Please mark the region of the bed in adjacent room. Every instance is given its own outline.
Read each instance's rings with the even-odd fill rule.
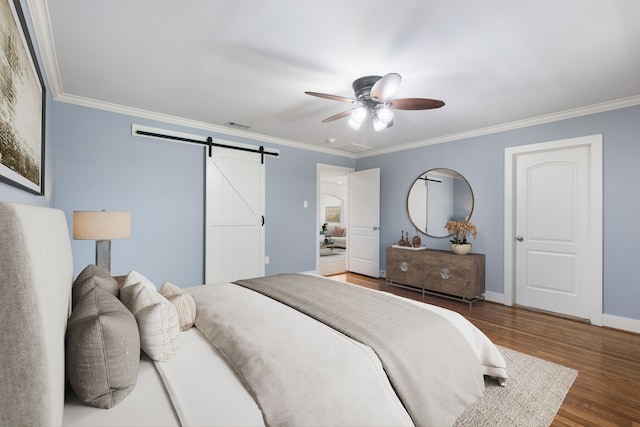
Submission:
[[[0,338],[1,366],[0,425],[222,425],[226,426],[279,425],[451,425],[462,411],[482,395],[485,375],[504,381],[508,377],[503,357],[490,340],[459,314],[441,308],[341,282],[307,274],[286,274],[181,289],[166,283],[159,287],[134,270],[118,281],[91,265],[74,279],[68,226],[61,210],[0,202],[0,283],[5,302],[0,313]]]

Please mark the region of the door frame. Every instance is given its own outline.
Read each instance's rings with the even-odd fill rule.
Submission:
[[[587,284],[590,296],[589,309],[591,323],[602,327],[603,307],[603,134],[586,136],[505,148],[504,179],[504,304],[508,306],[515,304],[516,283],[515,276],[515,208],[516,198],[514,198],[516,173],[516,160],[519,155],[543,151],[552,151],[583,146],[590,147],[590,223],[589,274],[590,280]]]
[[[327,164],[317,163],[316,168],[316,212],[315,219],[316,226],[314,230],[315,240],[315,272],[319,274],[320,268],[320,258],[319,235],[319,228],[321,225],[320,220],[321,214],[320,210],[321,202],[321,194],[322,186],[321,177],[323,172],[336,172],[348,174],[349,173],[355,171],[355,168],[349,167],[345,167]],[[342,223],[347,225],[348,218],[343,218]],[[347,231],[347,248],[349,248],[349,234]],[[348,260],[346,260],[347,268],[348,270]],[[350,213],[346,210],[347,215]],[[348,182],[344,184],[348,186]],[[346,204],[347,200],[344,201]],[[349,197],[347,193],[347,198]]]

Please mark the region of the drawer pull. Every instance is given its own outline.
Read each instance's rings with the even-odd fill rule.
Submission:
[[[409,265],[407,262],[402,262],[400,265],[400,267],[401,271],[406,272],[408,271]]]
[[[446,268],[442,268],[440,274],[443,279],[448,279],[450,276],[450,271]]]

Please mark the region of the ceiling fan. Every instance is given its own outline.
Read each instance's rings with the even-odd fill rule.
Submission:
[[[359,128],[369,112],[372,118],[374,130],[378,131],[393,126],[393,110],[422,110],[439,108],[445,105],[444,101],[432,99],[418,98],[387,99],[398,90],[402,77],[396,73],[390,73],[384,76],[367,76],[356,79],[353,83],[353,89],[355,93],[355,99],[340,96],[308,91],[304,93],[313,96],[353,104],[358,106],[334,115],[322,120],[322,124],[350,116],[349,125],[355,129]]]

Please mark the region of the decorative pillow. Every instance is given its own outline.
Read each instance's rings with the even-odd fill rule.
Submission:
[[[344,237],[345,228],[344,230],[344,228],[340,226],[336,226],[333,235],[333,237]]]
[[[189,329],[193,326],[196,316],[196,306],[193,297],[182,289],[175,285],[169,282],[165,282],[162,286],[159,291],[164,297],[176,307],[181,331],[185,331]]]
[[[100,288],[115,296],[118,296],[118,283],[107,271],[96,266],[97,265],[90,264],[79,274],[74,282],[72,289],[72,303],[73,308],[81,298],[90,290],[96,287]]]
[[[122,286],[123,288],[129,286],[139,283],[141,283],[148,287],[151,290],[157,291],[156,285],[143,275],[137,272],[132,270],[126,277]]]
[[[66,371],[69,382],[80,400],[88,405],[100,408],[111,408],[123,400],[132,390],[136,384],[140,357],[140,345],[138,328],[134,317],[116,297],[99,287],[93,287],[79,300],[68,321],[65,343],[66,355]]]
[[[167,361],[176,354],[178,349],[180,328],[176,307],[154,289],[140,282],[135,284],[124,286],[120,291],[120,297],[125,306],[133,313],[138,324],[141,348],[150,358],[156,361]]]

